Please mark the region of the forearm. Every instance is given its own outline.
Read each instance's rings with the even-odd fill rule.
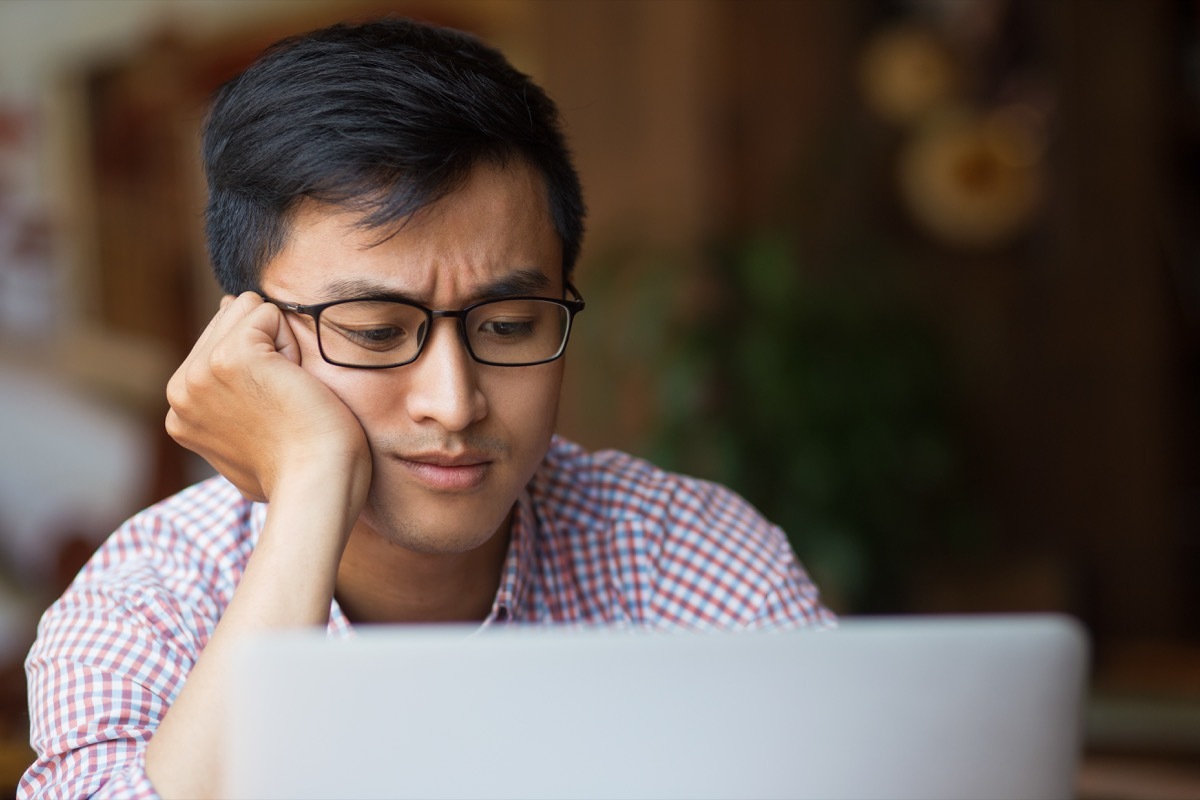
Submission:
[[[146,750],[146,772],[162,797],[212,797],[220,787],[220,768],[225,696],[228,692],[231,654],[239,638],[268,629],[326,625],[333,596],[337,569],[348,533],[360,506],[362,493],[352,470],[335,477],[328,472],[299,476],[276,485],[262,532],[232,600],[171,708],[165,715]]]

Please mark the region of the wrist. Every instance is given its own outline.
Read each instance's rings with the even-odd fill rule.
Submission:
[[[371,479],[370,461],[368,456],[347,455],[343,458],[311,457],[291,462],[291,466],[278,474],[268,496],[269,516],[293,516],[292,509],[297,523],[306,520],[321,521],[321,526],[336,529],[343,540],[354,525],[365,502]],[[309,529],[315,526],[304,524],[304,528]]]
[[[338,570],[349,536],[361,509],[365,490],[359,492],[355,485],[362,480],[346,470],[295,469],[281,478],[270,495],[265,522],[240,583],[234,603],[240,608],[254,608],[249,618],[267,627],[327,622],[329,607],[335,589]]]

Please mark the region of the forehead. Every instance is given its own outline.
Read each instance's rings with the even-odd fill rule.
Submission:
[[[308,202],[296,209],[284,248],[263,268],[263,291],[285,294],[285,299],[300,302],[317,302],[376,293],[397,294],[430,302],[457,302],[473,298],[480,288],[502,283],[513,275],[536,273],[545,276],[551,288],[561,286],[562,246],[550,216],[545,184],[538,171],[519,161],[501,167],[490,164],[477,165],[460,188],[388,229],[364,227],[361,214],[346,209]]]

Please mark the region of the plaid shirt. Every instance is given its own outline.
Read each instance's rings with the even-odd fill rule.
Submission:
[[[144,772],[144,747],[177,694],[232,597],[265,520],[266,505],[248,502],[222,477],[192,487],[133,517],[108,539],[61,598],[45,613],[27,662],[33,745],[39,756],[19,784],[18,797],[157,797]],[[714,484],[667,473],[614,450],[591,454],[557,437],[537,473],[520,498],[500,586],[485,625],[501,623],[595,623],[680,627],[760,628],[834,623],[782,534],[736,494]],[[331,635],[345,635],[352,626],[334,600],[328,625]]]

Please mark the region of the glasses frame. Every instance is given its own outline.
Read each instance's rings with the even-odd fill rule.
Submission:
[[[456,319],[460,340],[474,362],[488,366],[511,367],[533,366],[552,362],[560,358],[565,352],[575,316],[585,308],[585,301],[572,284],[568,281],[564,287],[574,299],[563,299],[534,296],[499,297],[480,301],[458,310],[434,310],[416,303],[384,297],[361,297],[336,300],[318,304],[302,305],[272,298],[260,291],[258,293],[262,299],[284,311],[312,317],[320,355],[328,364],[351,369],[387,369],[404,366],[415,362],[424,351],[434,321],[441,318]],[[411,307],[421,311],[426,317],[428,334],[419,342],[415,355],[407,360],[388,364],[372,365],[350,364],[332,359],[326,354],[321,337],[320,316],[326,309],[348,303],[365,301],[384,302]],[[501,363],[482,359],[473,350],[466,328],[466,318],[475,308],[494,303],[522,300],[534,300],[553,303],[565,308],[567,312],[566,327],[561,345],[553,356],[538,361],[515,363]]]

